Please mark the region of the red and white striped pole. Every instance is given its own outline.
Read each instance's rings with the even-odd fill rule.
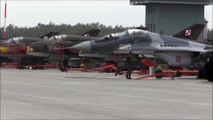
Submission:
[[[4,30],[3,37],[6,41],[7,36],[6,35],[6,23],[7,9],[7,0],[5,0],[5,5],[4,18]]]

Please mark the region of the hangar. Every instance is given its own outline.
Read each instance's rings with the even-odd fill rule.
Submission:
[[[146,20],[145,24],[148,31],[156,32],[162,34],[171,35],[193,24],[206,24],[207,22],[204,18],[204,6],[210,4],[209,0],[130,0],[130,4],[133,5],[145,5],[146,7]],[[200,39],[203,39],[204,35],[204,33],[200,34]]]

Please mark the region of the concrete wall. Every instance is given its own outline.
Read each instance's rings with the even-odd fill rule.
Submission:
[[[151,4],[155,3],[160,4],[189,4],[193,5],[191,4],[198,5],[206,5],[212,3],[212,0],[130,0],[130,4],[135,5],[140,5]]]
[[[205,24],[204,15],[204,6],[202,5],[193,5],[173,4],[147,4],[146,7],[146,27],[147,27],[149,31],[151,31],[159,33],[168,35],[172,35],[196,23]],[[201,34],[200,39],[203,39],[203,32],[202,35]]]

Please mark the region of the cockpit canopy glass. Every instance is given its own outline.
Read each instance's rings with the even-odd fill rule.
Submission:
[[[131,29],[127,30],[127,31],[130,36],[138,36],[143,35],[147,33],[148,32],[140,29]]]
[[[147,33],[148,32],[140,29],[129,29],[123,32],[117,33],[113,33],[105,36],[98,40],[95,41],[98,42],[107,42],[112,40],[116,40],[120,38],[120,37],[127,36],[138,36],[143,35]]]
[[[50,37],[49,40],[54,41],[58,41],[58,42],[67,37],[67,35],[55,35],[57,36]]]
[[[122,36],[128,35],[127,31],[123,31],[125,32],[115,33],[113,33],[105,36],[101,38],[104,39],[113,39],[120,38]]]
[[[114,33],[107,35],[103,37],[104,39],[117,38],[122,37],[120,36],[124,36],[131,35],[129,36],[138,35],[143,35],[147,33],[148,32],[140,29],[130,29],[128,30],[127,30],[123,32],[118,33]]]

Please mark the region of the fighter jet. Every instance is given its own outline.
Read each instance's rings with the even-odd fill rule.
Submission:
[[[81,42],[92,40],[97,40],[101,38],[99,37],[97,37],[100,31],[101,30],[96,29],[92,29],[82,34],[81,36],[77,35],[57,35],[50,38],[45,41],[37,42],[34,43],[30,46],[33,50],[33,52],[28,53],[29,55],[45,57],[54,56],[59,50],[60,49],[64,51],[65,55],[69,55],[67,56],[73,55],[73,51],[69,49],[71,48],[70,47]],[[199,35],[203,29],[205,25],[199,24],[195,24],[173,35],[175,37],[189,39],[197,39]],[[136,29],[145,29],[140,27],[139,27]],[[187,36],[186,33],[183,32],[187,32]]]
[[[75,45],[70,49],[72,49],[78,50],[83,56],[83,54],[87,55],[92,54],[108,54],[114,52],[123,52],[131,50],[133,52],[132,53],[141,55],[145,57],[154,57],[160,59],[164,61],[171,66],[183,67],[186,68],[190,69],[195,68],[199,62],[199,56],[201,53],[213,51],[213,46],[195,42],[184,39],[171,36],[163,35],[143,30],[137,29],[130,29],[120,33],[116,33],[105,36],[97,40],[88,41]]]
[[[40,42],[45,40],[44,36],[39,37],[41,38],[31,37],[15,37],[7,40],[1,41],[0,46],[0,52],[1,62],[16,62],[20,59],[21,63],[19,63],[20,65],[23,64],[33,64],[37,62],[38,60],[39,62],[43,61],[43,58],[39,57],[36,57],[25,54],[27,53],[33,50],[33,49],[29,47],[32,43],[36,42]],[[49,33],[45,35],[45,37],[49,37],[58,33],[52,32]]]
[[[195,24],[193,25],[188,27],[183,30],[180,30],[182,31],[176,33],[173,35],[171,36],[177,38],[181,38],[187,41],[189,41],[196,40],[199,36],[205,26],[206,25],[200,24]],[[124,34],[124,32],[122,33],[118,33],[107,35],[97,40],[94,41],[97,41],[97,44],[98,42],[100,47],[105,46],[105,42],[106,44],[109,40],[110,43],[113,39],[113,42],[115,38],[119,38],[120,34],[122,36],[121,34]],[[119,49],[126,49],[131,46],[128,44],[129,45],[123,44],[121,44]],[[81,44],[85,44],[88,42],[85,42]],[[74,50],[73,49],[75,46],[70,49]],[[82,49],[80,52],[83,53]],[[86,51],[88,52],[89,51],[91,51],[89,50],[87,51],[87,50],[84,51]],[[98,50],[98,52],[102,52],[100,51]],[[137,30],[139,29],[137,28],[136,28]],[[102,42],[103,44],[103,45],[101,44]],[[89,48],[84,48],[87,49]],[[142,30],[144,30],[143,28]],[[112,49],[114,49],[113,47]],[[103,48],[102,50],[104,50]],[[94,54],[94,51],[93,52]]]
[[[100,31],[101,30],[96,29],[92,29],[86,32],[81,35],[56,35],[49,38],[43,41],[35,42],[29,46],[34,50],[28,52],[28,55],[45,57],[49,58],[50,57],[55,57],[58,51],[63,51],[65,55],[69,55],[67,56],[73,55],[73,53],[69,51],[71,50],[66,49],[66,47],[70,47],[81,42],[92,40],[99,39],[99,37],[97,37]]]
[[[51,32],[49,33],[44,35],[39,38],[33,37],[16,37],[6,40],[2,40],[0,44],[1,45],[0,49],[0,53],[3,54],[12,54],[16,51],[14,51],[15,47],[19,47],[22,51],[23,52],[28,52],[24,50],[27,50],[28,45],[29,45],[35,42],[39,42],[44,41],[44,39],[48,38],[46,37],[51,37],[51,36],[59,34],[56,32]]]

